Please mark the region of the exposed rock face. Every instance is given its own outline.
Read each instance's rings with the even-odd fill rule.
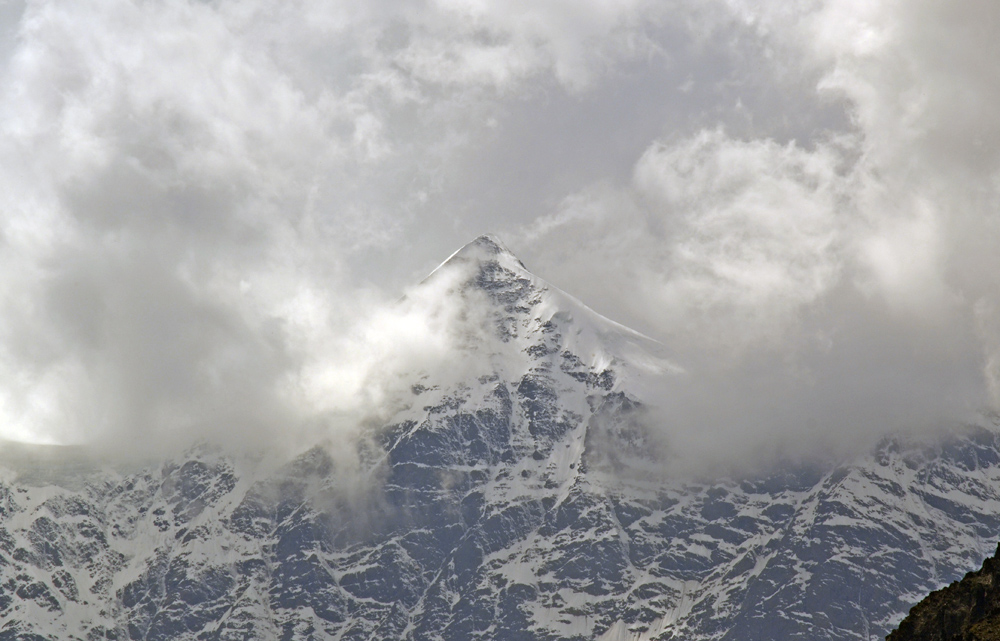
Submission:
[[[897,629],[887,637],[887,641],[1000,641],[1000,545],[998,545],[996,554],[986,560],[980,570],[966,574],[964,578],[930,594],[913,608]]]
[[[671,475],[655,452],[663,445],[635,419],[643,409],[635,385],[648,370],[671,370],[651,341],[600,317],[535,277],[493,239],[482,237],[458,253],[427,280],[480,310],[492,333],[478,370],[455,385],[428,379],[414,381],[405,407],[366,438],[360,468],[346,477],[329,451],[318,446],[276,470],[264,472],[249,462],[206,447],[194,448],[183,457],[138,471],[80,470],[64,477],[0,471],[0,639],[244,639],[641,640],[867,639],[883,635],[920,596],[960,576],[986,553],[981,544],[1000,533],[1000,437],[993,427],[969,429],[934,445],[908,445],[889,438],[868,455],[834,469],[775,469],[754,478],[702,481]]]

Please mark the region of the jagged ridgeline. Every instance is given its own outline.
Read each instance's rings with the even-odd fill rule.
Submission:
[[[407,385],[397,413],[357,441],[362,470],[342,470],[337,453],[321,445],[276,468],[203,445],[178,458],[127,470],[76,465],[60,474],[23,456],[8,456],[0,476],[0,639],[203,639],[683,640],[880,639],[922,595],[957,578],[980,562],[1000,530],[1000,439],[993,425],[970,428],[929,446],[888,439],[867,454],[836,468],[776,468],[751,478],[702,480],[669,474],[669,444],[644,418],[646,376],[683,376],[656,342],[603,318],[532,274],[494,238],[482,236],[455,254],[423,283],[467,313],[455,315],[479,324],[462,350],[472,363],[461,382],[424,376]]]
[[[996,553],[985,561],[981,569],[967,574],[961,579],[940,590],[933,592],[911,609],[910,613],[888,637],[886,641],[1000,641],[1000,544]]]

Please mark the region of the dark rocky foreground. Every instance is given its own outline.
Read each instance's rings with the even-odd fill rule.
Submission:
[[[1000,545],[998,545],[996,554],[986,560],[980,570],[968,573],[961,579],[940,590],[933,592],[911,609],[910,613],[888,637],[887,641],[1000,641]]]

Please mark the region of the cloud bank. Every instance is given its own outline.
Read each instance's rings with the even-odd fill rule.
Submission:
[[[135,443],[213,435],[258,438],[349,422],[384,386],[373,373],[448,355],[447,310],[386,311],[405,289],[463,243],[484,231],[498,231],[534,271],[609,316],[666,342],[692,376],[664,396],[663,421],[677,445],[708,450],[721,440],[747,447],[850,445],[888,429],[921,428],[968,419],[1000,400],[1000,126],[992,112],[1000,97],[995,65],[1000,8],[990,2],[824,0],[768,6],[750,2],[435,2],[116,2],[8,2],[0,6],[0,405],[0,437],[48,442],[100,439]]]
[[[851,126],[819,132],[809,141],[729,135],[721,126],[653,143],[636,163],[629,182],[599,186],[568,196],[553,213],[540,217],[522,238],[533,247],[548,248],[564,237],[573,240],[545,266],[558,282],[569,282],[579,272],[583,298],[607,301],[608,309],[628,309],[638,327],[664,338],[679,350],[695,375],[679,393],[664,392],[666,412],[657,420],[677,425],[672,437],[706,451],[734,442],[737,450],[849,447],[896,429],[925,429],[970,419],[997,401],[995,315],[1000,269],[997,203],[999,141],[989,107],[1000,85],[986,63],[1000,11],[988,3],[875,3],[828,2],[774,12],[751,4],[729,3],[739,22],[759,35],[775,53],[771,65],[776,75],[817,73],[815,94],[844,102]],[[633,288],[623,289],[618,270],[629,272]]]

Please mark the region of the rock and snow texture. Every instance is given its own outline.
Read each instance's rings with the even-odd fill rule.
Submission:
[[[451,258],[427,280],[476,309],[491,333],[472,378],[444,385],[427,377],[413,383],[408,400],[386,425],[372,429],[358,446],[362,468],[345,475],[329,452],[319,445],[276,470],[205,447],[137,472],[82,468],[61,476],[12,464],[0,477],[0,639],[599,639],[619,641],[646,639],[880,639],[921,596],[978,566],[1000,536],[1000,438],[994,428],[970,428],[932,446],[888,440],[859,460],[829,470],[787,469],[754,478],[707,483],[635,472],[657,464],[653,453],[660,445],[635,419],[642,410],[641,380],[650,372],[677,372],[656,343],[602,318],[534,276],[493,239],[483,236]]]

